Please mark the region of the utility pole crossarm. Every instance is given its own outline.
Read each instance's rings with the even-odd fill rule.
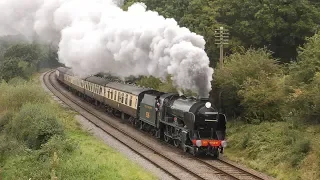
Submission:
[[[222,69],[223,66],[223,45],[227,45],[229,40],[229,34],[228,30],[223,28],[224,27],[220,27],[220,28],[215,30],[215,44],[217,44],[220,48],[220,65]]]

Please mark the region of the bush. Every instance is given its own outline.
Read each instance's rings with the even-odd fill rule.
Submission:
[[[291,83],[295,85],[299,85],[300,83],[304,83],[308,84],[311,83],[316,73],[320,71],[320,32],[316,33],[313,37],[307,38],[307,43],[303,45],[305,46],[299,48],[298,62],[294,62],[289,66],[291,79]]]
[[[310,84],[302,86],[300,86],[300,88],[295,89],[295,92],[291,94],[290,103],[291,107],[294,108],[295,111],[297,115],[305,120],[316,122],[320,123],[320,90],[319,92],[320,86],[320,73],[317,73],[310,83]]]
[[[222,99],[225,112],[229,115],[233,115],[234,112],[237,115],[241,115],[243,111],[243,107],[241,105],[242,97],[238,93],[239,90],[243,90],[249,86],[245,85],[246,81],[250,78],[251,83],[256,80],[260,80],[263,78],[270,78],[274,76],[282,73],[281,67],[277,65],[275,60],[271,58],[271,53],[263,49],[253,50],[255,49],[250,49],[245,52],[241,53],[236,53],[228,57],[226,57],[224,66],[221,70],[220,65],[215,71],[213,87],[213,92],[218,93],[213,95],[213,99],[218,99],[219,97],[218,91],[222,92],[221,93],[221,99]],[[263,87],[263,84],[258,85]]]
[[[4,160],[9,156],[7,155],[12,155],[17,153],[23,150],[24,149],[23,145],[16,140],[7,136],[3,135],[0,135],[0,162],[4,162]]]
[[[49,141],[50,138],[55,135],[63,135],[63,127],[58,121],[55,113],[50,110],[50,106],[43,104],[31,104],[29,103],[24,105],[9,124],[7,127],[7,132],[15,137],[19,140],[25,142],[27,146],[31,149],[40,149],[41,145]]]
[[[4,129],[5,131],[5,126],[11,121],[14,115],[14,114],[13,112],[9,112],[7,113],[3,116],[0,118],[0,134]]]
[[[5,108],[9,110],[17,110],[27,103],[44,103],[49,101],[47,94],[43,91],[38,90],[42,88],[40,86],[36,84],[31,82],[27,82],[17,78],[18,79],[15,79],[11,80],[9,84],[4,82],[3,81],[0,85],[0,108]]]
[[[60,135],[54,135],[48,142],[42,145],[40,150],[38,151],[40,159],[47,159],[51,158],[54,153],[55,152],[59,154],[59,155],[64,154],[66,154],[73,151],[75,149],[76,145],[74,141],[72,141],[72,140]]]
[[[241,104],[245,109],[245,116],[249,122],[253,119],[259,122],[260,121],[275,121],[283,119],[283,108],[285,104],[286,96],[284,85],[284,79],[279,77],[262,77],[258,79],[249,79],[246,81],[244,83],[241,90],[239,90],[238,95],[242,98]]]

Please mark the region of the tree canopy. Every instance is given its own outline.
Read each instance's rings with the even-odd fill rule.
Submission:
[[[297,58],[297,48],[305,43],[305,38],[313,35],[316,31],[320,22],[320,6],[317,1],[305,0],[262,0],[258,1],[252,0],[159,0],[128,0],[123,8],[125,9],[134,2],[144,2],[150,10],[155,10],[165,17],[174,18],[180,25],[188,28],[192,31],[204,36],[206,41],[206,52],[214,65],[217,61],[218,53],[217,48],[214,43],[214,29],[220,26],[224,26],[230,30],[231,38],[229,49],[237,48],[240,45],[245,47],[262,48],[266,47],[273,52],[273,57],[280,59],[280,62],[288,62]]]

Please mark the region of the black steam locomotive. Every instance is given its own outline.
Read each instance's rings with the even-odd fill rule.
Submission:
[[[223,148],[226,147],[225,135],[226,131],[226,119],[225,115],[218,112],[207,99],[197,99],[183,96],[173,93],[165,93],[157,91],[153,89],[139,87],[132,84],[128,84],[115,80],[115,78],[93,76],[86,78],[80,78],[74,75],[71,69],[61,67],[56,70],[57,79],[64,84],[70,89],[87,99],[98,105],[105,107],[108,112],[115,114],[128,121],[142,130],[150,132],[155,136],[162,139],[168,143],[173,143],[173,146],[180,147],[186,152],[188,151],[194,155],[203,154],[203,153],[217,157],[223,152]]]

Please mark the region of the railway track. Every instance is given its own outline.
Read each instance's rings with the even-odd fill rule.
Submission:
[[[198,159],[200,161],[206,164],[213,169],[222,173],[227,174],[234,179],[241,180],[263,180],[267,178],[260,177],[259,175],[249,172],[235,165],[220,159],[214,161],[210,160],[206,160]],[[270,178],[269,178],[268,179],[272,179]]]
[[[161,152],[161,148],[156,148],[145,143],[140,139],[125,131],[115,124],[107,120],[92,109],[80,102],[80,100],[76,100],[68,96],[66,90],[61,89],[55,80],[53,71],[48,71],[43,76],[43,82],[51,92],[67,105],[78,112],[90,121],[96,126],[126,146],[130,149],[168,174],[175,179],[236,179],[240,180],[255,179],[272,179],[268,177],[262,177],[255,173],[251,173],[230,163],[220,160],[208,160],[190,157],[189,160],[201,164],[204,168],[212,170],[207,174],[199,173],[197,167],[196,168],[174,159],[168,156],[168,154]]]

